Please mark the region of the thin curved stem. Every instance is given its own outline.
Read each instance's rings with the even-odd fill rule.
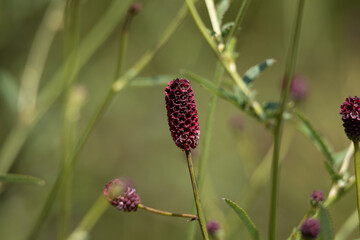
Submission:
[[[189,172],[191,180],[192,186],[195,202],[196,208],[197,210],[198,220],[203,238],[204,240],[208,240],[209,239],[208,232],[207,232],[205,219],[200,200],[199,190],[198,190],[196,178],[195,173],[193,168],[193,164],[191,155],[191,151],[185,150],[188,166]]]
[[[165,216],[177,217],[188,218],[191,220],[189,221],[197,220],[198,218],[198,216],[193,214],[178,213],[174,213],[160,210],[145,206],[146,205],[140,204],[139,203],[138,208],[139,208],[147,211],[153,213]]]
[[[208,113],[205,132],[205,137],[200,161],[199,161],[197,177],[200,195],[203,187],[205,176],[205,169],[207,168],[208,158],[210,150],[211,135],[212,133],[213,125],[215,114],[215,110],[218,97],[216,94],[213,94],[211,100]],[[217,86],[220,86],[221,80],[224,73],[224,69],[222,65],[218,62],[215,75],[215,82]],[[191,225],[188,232],[188,238],[186,239],[190,240],[195,239],[195,236],[196,230],[194,225]],[[194,212],[196,207],[194,204]]]

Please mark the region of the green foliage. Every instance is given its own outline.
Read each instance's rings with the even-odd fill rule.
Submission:
[[[243,222],[247,229],[250,234],[251,238],[254,240],[258,240],[260,239],[258,230],[248,215],[245,211],[245,210],[240,207],[235,203],[232,201],[228,199],[224,199],[224,200],[235,212],[240,218]]]
[[[199,83],[200,84],[209,91],[226,100],[239,107],[243,109],[245,105],[245,99],[240,95],[235,95],[229,91],[225,89],[218,87],[213,83],[206,79],[200,76],[190,72],[184,74],[186,77]]]
[[[174,75],[157,75],[159,76],[147,77],[139,77],[134,79],[130,84],[131,86],[136,87],[149,87],[159,85],[165,85],[170,81],[176,78],[178,78]]]
[[[45,181],[39,178],[27,175],[19,174],[7,174],[3,175],[0,175],[0,182],[17,183],[22,183],[33,184],[41,186],[45,185]]]
[[[339,177],[334,168],[335,164],[335,159],[329,146],[327,143],[314,128],[308,120],[309,119],[306,119],[304,115],[298,111],[295,112],[295,113],[301,121],[298,123],[297,128],[314,143],[314,144],[324,156],[326,158],[325,165],[328,172],[334,181],[335,181],[340,178]]]
[[[319,210],[319,215],[320,219],[321,227],[319,238],[321,240],[332,240],[334,239],[334,235],[333,230],[331,219],[328,212],[326,208],[321,207]]]
[[[8,72],[4,70],[0,70],[0,96],[10,111],[10,112],[15,113],[16,111],[17,102],[18,88],[19,88],[17,83],[14,77]]]
[[[260,75],[260,73],[269,67],[273,65],[276,61],[277,60],[270,58],[272,59],[268,59],[254,66],[247,70],[242,78],[244,82],[248,85],[251,85],[256,78]]]
[[[229,9],[230,5],[230,0],[219,0],[221,1],[217,4],[216,9],[217,13],[217,17],[219,21],[219,24],[222,25],[222,21],[223,17],[228,9]]]

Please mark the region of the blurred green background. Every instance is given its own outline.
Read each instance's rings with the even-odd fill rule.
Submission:
[[[193,197],[184,154],[173,143],[168,129],[163,92],[165,85],[149,87],[129,87],[117,96],[91,135],[80,156],[76,167],[73,182],[72,228],[74,228],[102,192],[104,184],[115,177],[127,177],[132,179],[144,205],[175,212],[191,212]],[[307,115],[318,131],[328,139],[335,152],[341,150],[350,144],[344,133],[338,108],[347,96],[359,94],[360,60],[360,2],[356,0],[341,1],[331,0],[308,0],[306,3],[296,73],[306,77],[309,88],[308,98],[296,106]],[[262,125],[242,113],[230,103],[219,100],[213,129],[209,162],[203,198],[207,219],[216,219],[223,223],[225,214],[235,214],[219,199],[226,197],[240,203],[247,185],[247,178],[264,157],[271,146],[271,135]],[[42,206],[59,170],[62,157],[62,100],[60,99],[40,121],[21,150],[10,172],[24,173],[46,179],[46,187],[16,184],[10,185],[0,196],[0,239],[22,239],[29,230]],[[258,91],[257,100],[279,100],[279,87],[283,76],[293,17],[297,1],[281,0],[258,0],[251,3],[238,36],[237,49],[240,54],[236,64],[241,74],[250,67],[268,58],[275,58],[278,62],[263,73],[253,86]],[[320,189],[327,195],[331,182],[323,164],[324,158],[308,139],[294,129],[294,124],[285,124],[284,143],[289,144],[281,170],[278,215],[278,239],[285,239],[309,208],[309,196],[314,189]],[[0,70],[3,75],[10,76],[19,84],[30,48],[49,1],[45,0],[0,0]],[[213,80],[216,59],[194,24],[192,18],[188,16],[169,41],[139,76],[153,76],[165,74],[176,74],[185,69]],[[190,223],[185,220],[154,215],[141,211],[134,213],[124,213],[110,207],[92,230],[91,239],[185,239]],[[86,88],[87,98],[81,113],[79,128],[80,133],[99,104],[111,83],[114,73],[120,24],[117,28],[79,73],[78,82]],[[180,0],[140,1],[144,7],[132,24],[125,69],[130,68],[144,52],[155,44],[161,34],[182,4]],[[80,7],[80,19],[81,37],[85,36],[110,5],[112,0],[82,0]],[[260,230],[262,238],[266,239],[269,203],[269,183],[251,203],[244,207]],[[194,82],[193,86],[198,108],[201,132],[199,146],[194,152],[195,167],[201,152],[207,115],[211,94]],[[41,81],[40,90],[63,61],[63,32],[61,28],[53,42]],[[354,188],[347,195],[329,209],[336,231],[356,208]],[[16,117],[1,97],[0,143],[3,143]],[[39,239],[55,239],[58,233],[58,200],[40,234]],[[232,21],[235,17],[241,2],[234,0],[224,22]],[[250,239],[243,227],[227,239]],[[205,5],[202,1],[197,6],[206,25],[210,27]],[[242,126],[235,130],[230,120],[235,116],[241,118]],[[126,9],[130,1],[120,0]],[[242,226],[240,220],[236,218],[235,225]]]

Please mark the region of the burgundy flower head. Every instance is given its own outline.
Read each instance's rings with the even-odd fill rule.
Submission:
[[[136,192],[135,188],[130,187],[130,186],[123,181],[122,181],[118,179],[114,179],[109,182],[109,183],[105,185],[103,192],[106,198],[110,203],[111,204],[117,208],[122,211],[126,211],[130,212],[132,211],[136,211],[139,203],[140,204],[141,203],[139,195]]]
[[[208,222],[207,221],[206,227],[208,232],[211,236],[215,236],[215,234],[219,231],[217,230],[221,229],[220,225],[217,221],[213,220],[212,220]]]
[[[341,109],[340,113],[342,116],[343,124],[345,132],[349,139],[353,141],[359,141],[360,139],[360,99],[356,96],[353,98],[349,96],[343,104],[341,104]]]
[[[200,131],[199,124],[198,115],[193,91],[188,80],[182,79],[177,78],[177,79],[170,81],[165,89],[165,96],[168,120],[168,122],[172,137],[176,145],[183,150],[189,151],[191,148],[193,149],[197,147],[199,138]]]
[[[303,223],[300,229],[301,233],[303,238],[308,239],[315,239],[319,235],[320,229],[320,223],[317,219],[311,218],[307,218]]]
[[[297,75],[294,75],[293,80],[291,84],[290,91],[290,95],[292,99],[296,102],[299,102],[305,100],[307,96],[309,91],[307,82],[306,77],[299,74],[295,74]],[[285,76],[282,82],[282,90],[286,89],[285,88],[286,81],[286,77]]]
[[[323,192],[318,190],[314,190],[311,195],[310,198],[310,202],[312,206],[316,207],[320,205],[324,200]]]

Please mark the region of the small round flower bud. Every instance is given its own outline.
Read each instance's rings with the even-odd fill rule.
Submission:
[[[141,10],[142,8],[142,4],[138,2],[136,2],[132,4],[129,9],[129,13],[133,15],[134,15],[138,14]]]
[[[343,125],[346,134],[349,139],[353,141],[359,141],[360,139],[360,100],[356,95],[354,98],[350,97],[346,98],[346,101],[341,104],[341,109],[340,113],[342,117]]]
[[[310,203],[313,207],[317,207],[324,201],[323,192],[318,190],[314,190],[311,195],[310,198]]]
[[[297,74],[298,75],[294,75],[292,83],[290,89],[290,93],[291,99],[295,101],[296,102],[304,101],[308,93],[308,87],[306,79],[304,76]],[[284,91],[285,86],[286,78],[284,78],[282,86],[282,87]]]
[[[302,237],[306,239],[316,239],[320,231],[320,223],[317,219],[311,218],[307,218],[303,223],[300,229]]]
[[[130,187],[130,186],[123,181],[122,181],[118,179],[114,179],[109,182],[109,183],[105,185],[104,190],[103,192],[107,200],[114,206],[120,210],[129,212],[132,211],[136,211],[139,203],[140,204],[141,203],[140,198],[136,192],[135,188]]]
[[[209,235],[213,236],[217,235],[216,234],[221,228],[220,224],[215,220],[210,220],[212,221],[207,222],[206,227],[209,234]]]
[[[188,80],[182,79],[177,78],[177,79],[170,81],[165,89],[165,96],[168,120],[170,131],[173,139],[175,143],[180,149],[188,151],[197,147],[199,138],[200,131],[199,124],[198,115],[193,91]]]

